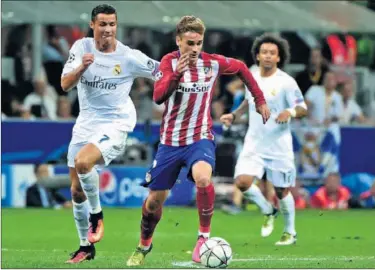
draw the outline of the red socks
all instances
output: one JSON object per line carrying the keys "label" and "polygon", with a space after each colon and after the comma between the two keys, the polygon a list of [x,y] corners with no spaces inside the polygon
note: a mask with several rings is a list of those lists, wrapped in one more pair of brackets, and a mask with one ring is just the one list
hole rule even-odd
{"label": "red socks", "polygon": [[161,208],[154,213],[151,213],[147,211],[145,204],[146,204],[146,199],[142,206],[142,210],[141,231],[141,245],[146,246],[150,246],[152,241],[152,237],[157,224],[160,220],[162,215],[162,208]]}
{"label": "red socks", "polygon": [[199,216],[199,220],[200,224],[199,231],[203,233],[209,233],[210,231],[211,220],[214,210],[215,192],[214,187],[212,183],[210,183],[210,185],[206,187],[197,187],[197,192],[196,197],[197,205]]}

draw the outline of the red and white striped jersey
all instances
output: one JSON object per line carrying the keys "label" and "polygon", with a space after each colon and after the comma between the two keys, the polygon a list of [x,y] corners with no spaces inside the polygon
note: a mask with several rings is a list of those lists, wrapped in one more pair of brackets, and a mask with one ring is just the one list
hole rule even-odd
{"label": "red and white striped jersey", "polygon": [[244,63],[238,60],[231,58],[227,58],[221,55],[201,53],[195,66],[190,66],[188,70],[181,74],[177,72],[177,62],[180,55],[179,51],[175,51],[164,56],[160,64],[159,71],[156,75],[153,98],[157,104],[165,103],[165,108],[160,129],[160,140],[162,144],[173,146],[183,146],[191,144],[202,139],[208,139],[213,140],[211,110],[211,103],[214,92],[216,80],[221,75],[230,75],[237,74],[243,81],[253,96],[257,106],[266,103],[262,92],[259,88],[257,83]]}

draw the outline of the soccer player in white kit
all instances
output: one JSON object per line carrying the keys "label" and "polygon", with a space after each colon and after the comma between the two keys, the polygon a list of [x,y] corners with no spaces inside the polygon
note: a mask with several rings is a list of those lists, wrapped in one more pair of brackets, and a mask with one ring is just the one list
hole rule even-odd
{"label": "soccer player in white kit", "polygon": [[296,242],[295,219],[295,203],[289,188],[295,186],[296,173],[290,125],[291,118],[300,118],[307,115],[307,108],[300,90],[295,80],[291,76],[279,69],[283,67],[289,57],[289,46],[286,40],[271,34],[264,34],[255,40],[252,50],[254,61],[259,65],[259,69],[251,72],[263,92],[271,112],[271,117],[267,123],[263,124],[262,118],[256,115],[253,98],[246,92],[246,98],[234,113],[222,115],[221,120],[227,127],[249,109],[249,126],[242,151],[239,156],[235,170],[236,185],[244,194],[248,198],[254,201],[260,208],[266,219],[261,230],[261,234],[264,238],[273,232],[273,224],[277,211],[265,198],[257,186],[253,183],[255,176],[260,180],[265,172],[269,181],[274,185],[280,204],[280,208],[285,220],[285,228],[281,238],[275,245],[289,245]]}
{"label": "soccer player in white kit", "polygon": [[93,30],[94,38],[84,38],[75,42],[70,51],[70,56],[64,67],[61,79],[61,85],[65,92],[77,85],[80,111],[73,130],[68,152],[68,164],[70,171],[74,217],[80,240],[80,248],[72,254],[67,263],[77,263],[95,258],[95,250],[94,243],[100,241],[104,233],[103,214],[100,203],[99,192],[99,176],[94,166],[98,164],[108,164],[125,150],[127,133],[132,131],[136,123],[136,113],[134,105],[129,95],[134,78],[144,77],[153,79],[158,70],[159,63],[148,57],[139,51],[129,48],[116,39],[117,21],[116,9],[106,4],[95,7],[92,11],[90,26]]}

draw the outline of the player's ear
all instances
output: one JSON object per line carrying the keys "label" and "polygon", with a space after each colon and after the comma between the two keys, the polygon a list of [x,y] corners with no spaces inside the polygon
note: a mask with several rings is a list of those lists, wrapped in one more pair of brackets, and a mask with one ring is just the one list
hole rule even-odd
{"label": "player's ear", "polygon": [[280,61],[280,56],[278,56],[277,59],[277,63],[281,62]]}
{"label": "player's ear", "polygon": [[258,53],[256,56],[257,61],[260,61],[260,58]]}
{"label": "player's ear", "polygon": [[90,21],[90,28],[93,29],[94,29],[94,22],[92,21]]}
{"label": "player's ear", "polygon": [[176,35],[176,45],[179,47],[181,43],[181,37],[178,35]]}

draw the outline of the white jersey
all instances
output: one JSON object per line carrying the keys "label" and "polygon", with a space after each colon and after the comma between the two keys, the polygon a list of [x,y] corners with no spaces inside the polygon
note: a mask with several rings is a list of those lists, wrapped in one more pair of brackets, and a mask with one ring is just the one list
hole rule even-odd
{"label": "white jersey", "polygon": [[249,127],[245,138],[244,151],[256,154],[262,158],[274,160],[285,160],[294,161],[294,157],[291,132],[290,127],[290,123],[282,124],[277,124],[275,120],[282,111],[289,108],[293,108],[297,105],[307,108],[302,95],[301,91],[296,82],[291,76],[277,68],[277,71],[271,77],[261,77],[259,70],[251,71],[253,75],[264,95],[268,106],[271,112],[271,116],[267,123],[263,124],[262,116],[256,112],[255,102],[248,90],[245,97],[249,103]]}
{"label": "white jersey", "polygon": [[82,58],[85,53],[90,53],[94,54],[94,61],[82,75],[77,85],[80,110],[73,132],[72,143],[77,143],[85,141],[89,135],[95,133],[95,126],[102,124],[115,124],[117,129],[128,132],[134,129],[136,122],[136,113],[134,105],[129,95],[134,79],[138,77],[143,77],[153,79],[158,70],[159,62],[148,57],[140,51],[132,49],[118,41],[115,52],[109,53],[103,53],[97,50],[93,38],[83,38],[75,42],[70,51],[70,55],[68,60],[64,67],[62,76],[77,68],[82,62]]}

